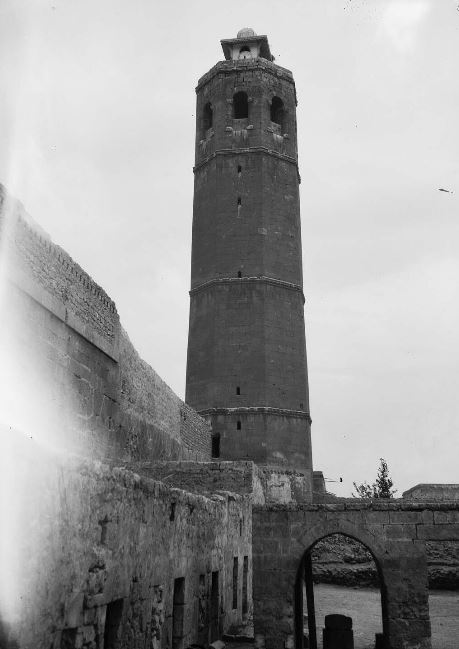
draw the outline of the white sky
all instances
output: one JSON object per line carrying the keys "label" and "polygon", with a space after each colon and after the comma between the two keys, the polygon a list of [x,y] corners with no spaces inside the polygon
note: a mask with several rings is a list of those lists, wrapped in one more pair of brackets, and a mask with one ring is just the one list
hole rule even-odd
{"label": "white sky", "polygon": [[459,482],[459,221],[459,8],[458,0],[251,0],[242,2],[131,0],[0,0],[0,180],[21,200],[34,218],[104,287],[117,304],[121,319],[137,349],[182,398],[184,393],[187,334],[193,180],[195,86],[198,78],[223,57],[218,40],[232,37],[246,25],[267,36],[278,64],[293,70],[297,88],[306,310],[314,463],[329,478],[343,477],[343,485],[329,484],[338,494],[350,494],[353,481],[374,480],[380,456],[386,459],[399,493],[419,482]]}

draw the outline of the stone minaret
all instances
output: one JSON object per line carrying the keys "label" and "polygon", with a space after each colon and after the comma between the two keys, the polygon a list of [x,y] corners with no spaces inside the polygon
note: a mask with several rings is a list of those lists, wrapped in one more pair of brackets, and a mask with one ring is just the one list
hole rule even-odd
{"label": "stone minaret", "polygon": [[213,424],[213,455],[222,459],[250,459],[263,466],[295,470],[305,474],[309,486],[312,469],[304,315],[296,121],[296,94],[292,73],[274,63],[266,36],[257,36],[252,29],[242,29],[235,39],[222,40],[225,60],[218,63],[199,80],[197,88],[196,141],[190,313],[186,393],[186,401]]}

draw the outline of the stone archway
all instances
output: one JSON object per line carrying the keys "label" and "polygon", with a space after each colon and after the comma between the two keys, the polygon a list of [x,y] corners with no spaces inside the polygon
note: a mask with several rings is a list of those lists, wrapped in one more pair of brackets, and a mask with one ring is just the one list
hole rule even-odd
{"label": "stone archway", "polygon": [[423,536],[430,532],[430,527],[422,528],[423,513],[404,509],[401,503],[365,503],[349,501],[335,504],[317,504],[257,506],[253,508],[253,588],[255,633],[264,637],[266,649],[293,649],[295,645],[295,588],[302,559],[309,548],[320,539],[331,534],[343,534],[359,540],[371,553],[379,569],[383,586],[383,629],[389,649],[431,649],[431,640],[427,584],[427,566]]}
{"label": "stone archway", "polygon": [[[318,645],[313,578],[312,551],[318,542],[324,539],[338,535],[344,537],[350,538],[356,541],[370,553],[377,571],[379,579],[379,587],[381,602],[382,641],[384,647],[389,646],[387,641],[388,635],[388,619],[387,592],[385,586],[383,570],[380,563],[371,547],[358,538],[359,530],[350,529],[355,526],[344,525],[346,532],[336,530],[335,526],[321,525],[306,535],[310,539],[317,537],[307,547],[300,560],[296,577],[294,591],[295,649],[304,649],[304,631],[303,626],[304,612],[307,611],[308,627],[309,631],[308,635],[309,641],[307,646],[311,649],[317,649]],[[303,589],[305,585],[306,601],[304,599]],[[334,530],[325,532],[324,527]],[[363,536],[367,537],[364,531]]]}

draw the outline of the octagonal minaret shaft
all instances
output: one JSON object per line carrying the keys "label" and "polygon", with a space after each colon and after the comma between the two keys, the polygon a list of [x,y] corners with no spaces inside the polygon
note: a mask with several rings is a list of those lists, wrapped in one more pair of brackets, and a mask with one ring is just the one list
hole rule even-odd
{"label": "octagonal minaret shaft", "polygon": [[212,422],[214,439],[213,454],[223,459],[250,459],[261,465],[300,471],[309,477],[312,471],[304,315],[296,123],[296,92],[291,72],[274,64],[267,38],[245,28],[236,39],[222,40],[225,58],[200,79],[197,86],[196,141],[190,316],[186,394],[186,401]]}

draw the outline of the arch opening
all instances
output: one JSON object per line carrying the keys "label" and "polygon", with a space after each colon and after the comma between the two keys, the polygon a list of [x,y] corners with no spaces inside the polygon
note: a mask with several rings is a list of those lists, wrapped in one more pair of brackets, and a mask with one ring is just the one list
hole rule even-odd
{"label": "arch opening", "polygon": [[305,552],[300,562],[295,583],[294,601],[295,605],[295,649],[327,649],[336,638],[336,634],[343,633],[341,642],[355,641],[355,649],[371,646],[385,646],[388,632],[387,596],[382,571],[378,561],[368,546],[357,538],[340,532],[326,534],[313,542]]}
{"label": "arch opening", "polygon": [[247,93],[240,91],[235,93],[233,97],[233,119],[241,119],[248,118],[248,98]]}
{"label": "arch opening", "polygon": [[272,100],[270,108],[270,118],[271,122],[279,126],[280,126],[282,132],[284,131],[285,121],[285,111],[283,101],[279,97],[275,96]]}
{"label": "arch opening", "polygon": [[252,56],[250,48],[247,46],[243,46],[239,51],[238,59],[243,59],[252,58]]}
{"label": "arch opening", "polygon": [[213,125],[213,110],[211,102],[207,102],[204,107],[203,112],[203,128],[205,134]]}

